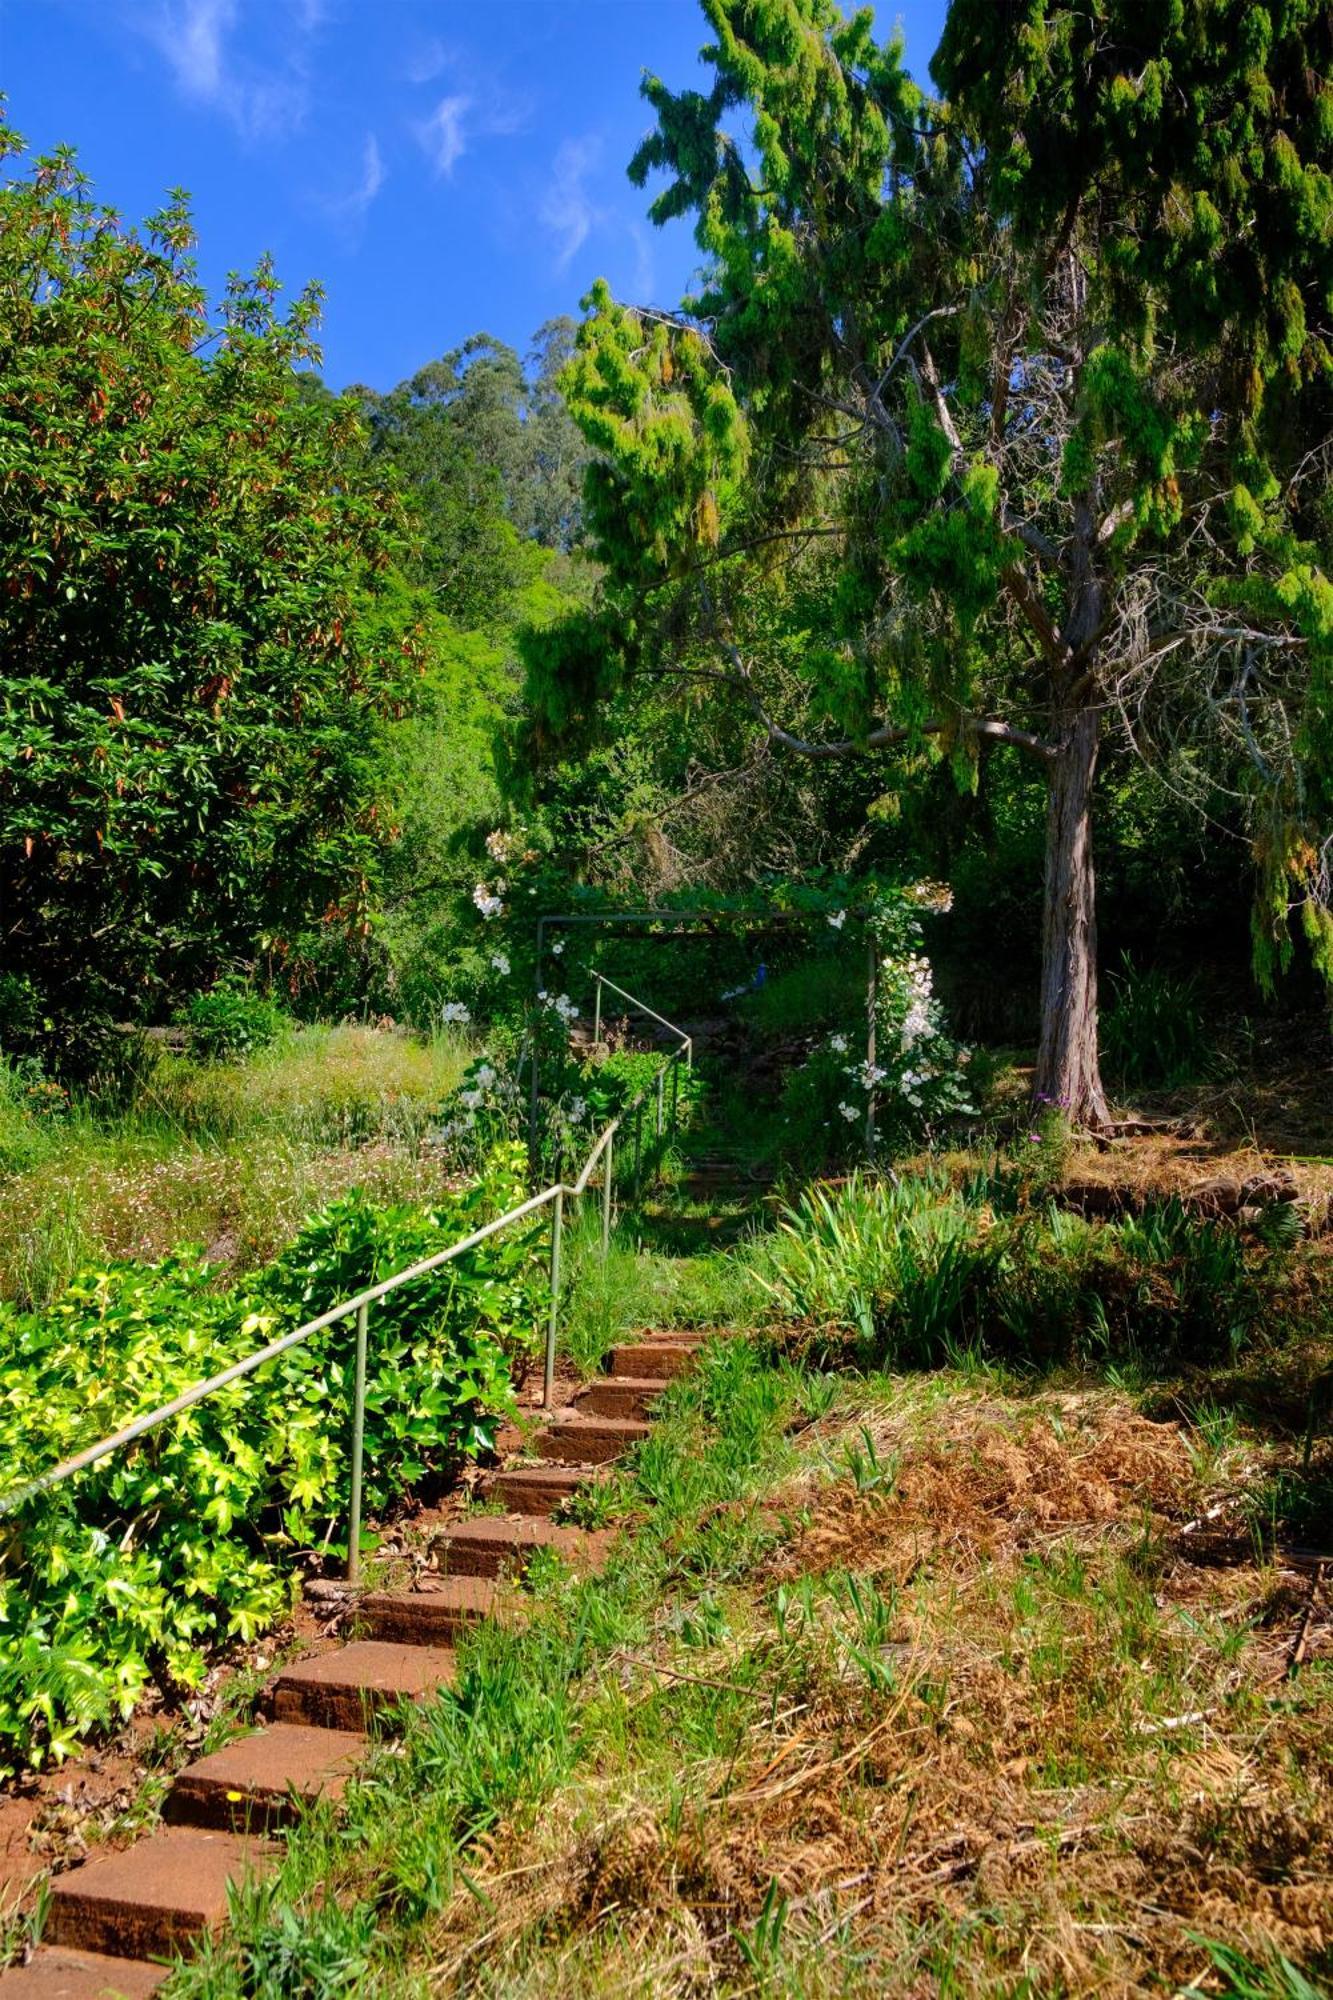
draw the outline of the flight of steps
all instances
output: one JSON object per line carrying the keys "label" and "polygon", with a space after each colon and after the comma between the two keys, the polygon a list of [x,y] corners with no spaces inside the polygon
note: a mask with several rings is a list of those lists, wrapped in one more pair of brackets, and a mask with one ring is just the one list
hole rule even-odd
{"label": "flight of steps", "polygon": [[453,1644],[460,1632],[481,1619],[514,1617],[522,1603],[516,1583],[534,1552],[548,1548],[585,1569],[604,1561],[606,1537],[551,1520],[606,1465],[648,1434],[652,1404],[671,1378],[687,1370],[701,1335],[661,1332],[612,1349],[609,1373],[579,1390],[570,1408],[552,1412],[539,1431],[543,1457],[513,1461],[485,1476],[481,1494],[507,1511],[450,1519],[434,1536],[430,1548],[438,1567],[410,1590],[365,1590],[356,1604],[354,1636],[340,1646],[282,1668],[269,1693],[270,1721],[181,1770],[168,1796],[161,1826],[131,1848],[99,1854],[54,1879],[42,1941],[27,1965],[0,1972],[0,2000],[142,2000],[166,1979],[165,1960],[226,1923],[229,1885],[272,1869],[279,1850],[274,1837],[318,1797],[336,1802],[369,1748],[368,1727],[390,1728],[396,1707],[431,1695],[454,1677]]}

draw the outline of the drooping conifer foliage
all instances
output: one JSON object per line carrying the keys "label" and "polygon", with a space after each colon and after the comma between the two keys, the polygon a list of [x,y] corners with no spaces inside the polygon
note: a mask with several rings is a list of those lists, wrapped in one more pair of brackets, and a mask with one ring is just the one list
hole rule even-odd
{"label": "drooping conifer foliage", "polygon": [[699,291],[670,316],[630,309],[595,288],[564,386],[597,459],[586,484],[587,520],[606,571],[601,603],[529,643],[531,691],[548,735],[569,740],[623,714],[626,691],[674,674],[687,694],[739,702],[773,746],[814,759],[888,752],[913,763],[948,757],[964,788],[996,745],[1029,759],[1048,790],[1038,1091],[1093,1125],[1108,1117],[1098,1063],[1094,793],[1108,754],[1147,758],[1173,793],[1228,789],[1255,862],[1257,963],[1266,978],[1288,957],[1293,911],[1329,970],[1329,699],[1333,598],[1327,576],[1333,301],[1333,9],[1315,0],[953,0],[934,70],[939,98],[919,90],[867,9],[849,16],[832,0],[705,0],[712,88],[676,92],[654,77],[643,86],[658,123],[630,165],[636,183],[664,173],[652,217],[692,216],[706,262]]}
{"label": "drooping conifer foliage", "polygon": [[[292,365],[312,354],[318,297],[309,291],[283,313],[271,269],[234,283],[215,324],[191,264],[191,220],[179,200],[137,235],[94,200],[68,152],[18,170],[0,192],[0,914],[8,1023],[51,1021],[85,1047],[92,1022],[145,1018],[230,963],[261,961],[286,984],[299,981],[322,936],[359,937],[384,832],[366,775],[378,717],[402,708],[416,679],[427,603],[396,572],[401,515],[354,446],[358,420],[352,403],[298,395]],[[15,159],[22,142],[4,134],[0,154]]]}

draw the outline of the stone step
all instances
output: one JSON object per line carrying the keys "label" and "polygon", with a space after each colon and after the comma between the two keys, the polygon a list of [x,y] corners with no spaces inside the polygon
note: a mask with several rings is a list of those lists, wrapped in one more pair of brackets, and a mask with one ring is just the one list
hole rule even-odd
{"label": "stone step", "polygon": [[612,1348],[608,1357],[612,1379],[630,1378],[640,1380],[651,1378],[660,1383],[685,1375],[694,1364],[692,1348],[677,1342],[655,1341],[650,1344],[621,1344]]}
{"label": "stone step", "polygon": [[536,1516],[547,1516],[566,1504],[596,1476],[579,1468],[540,1465],[503,1468],[487,1476],[482,1489],[486,1498],[500,1501],[508,1512]]}
{"label": "stone step", "polygon": [[588,1537],[581,1529],[559,1527],[540,1517],[523,1518],[479,1516],[462,1519],[433,1538],[431,1546],[446,1576],[497,1577],[507,1574],[520,1574],[537,1549],[550,1549],[570,1562],[578,1562],[588,1552]]}
{"label": "stone step", "polygon": [[185,1768],[176,1778],[166,1802],[165,1816],[172,1824],[259,1832],[291,1825],[317,1797],[338,1801],[353,1770],[367,1752],[365,1737],[345,1730],[279,1722],[235,1741]]}
{"label": "stone step", "polygon": [[55,1878],[43,1936],[46,1945],[125,1960],[165,1957],[203,1933],[218,1931],[228,1916],[228,1885],[267,1871],[273,1863],[272,1850],[234,1834],[185,1828],[160,1831],[127,1850],[105,1853]]}
{"label": "stone step", "polygon": [[614,1418],[646,1418],[653,1404],[663,1395],[666,1384],[662,1378],[615,1375],[590,1382],[577,1393],[576,1406],[579,1412]]}
{"label": "stone step", "polygon": [[454,1653],[444,1648],[379,1640],[354,1640],[334,1651],[286,1667],[274,1685],[273,1710],[276,1721],[340,1731],[362,1732],[371,1720],[403,1703],[419,1701],[454,1679]]}
{"label": "stone step", "polygon": [[451,1640],[484,1618],[505,1616],[509,1610],[504,1590],[493,1581],[471,1576],[425,1578],[419,1590],[369,1592],[361,1599],[356,1618],[357,1628],[377,1640],[432,1647]]}
{"label": "stone step", "polygon": [[0,2000],[144,2000],[157,1991],[168,1976],[169,1967],[62,1948],[40,1946],[27,1965],[0,1972]]}
{"label": "stone step", "polygon": [[642,1420],[604,1418],[570,1418],[556,1420],[545,1426],[539,1435],[544,1454],[556,1460],[586,1465],[607,1463],[649,1435],[650,1425]]}

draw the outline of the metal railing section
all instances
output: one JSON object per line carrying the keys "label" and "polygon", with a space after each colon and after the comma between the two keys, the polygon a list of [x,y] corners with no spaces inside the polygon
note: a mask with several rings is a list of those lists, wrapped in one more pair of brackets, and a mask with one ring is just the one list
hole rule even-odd
{"label": "metal railing section", "polygon": [[679,1064],[692,1065],[693,1043],[688,1033],[600,974],[596,972],[595,1029],[599,1040],[604,986],[678,1038],[678,1046],[664,1058],[653,1080],[600,1131],[575,1181],[555,1182],[459,1241],[366,1289],[282,1336],[212,1377],[195,1384],[164,1405],[137,1418],[0,1499],[0,1518],[15,1513],[30,1501],[182,1413],[215,1392],[247,1376],[321,1330],[355,1316],[355,1333],[347,1581],[359,1581],[368,1331],[369,1310],[377,1300],[469,1252],[508,1227],[552,1205],[550,1257],[551,1299],[544,1354],[543,1407],[550,1408],[559,1317],[565,1200],[582,1197],[600,1160],[606,1159],[602,1177],[601,1254],[608,1256],[613,1210],[614,1141],[617,1133],[634,1117],[634,1186],[641,1184],[643,1108],[655,1090],[656,1135],[663,1138],[667,1121],[665,1079],[672,1074],[670,1125],[676,1128]]}

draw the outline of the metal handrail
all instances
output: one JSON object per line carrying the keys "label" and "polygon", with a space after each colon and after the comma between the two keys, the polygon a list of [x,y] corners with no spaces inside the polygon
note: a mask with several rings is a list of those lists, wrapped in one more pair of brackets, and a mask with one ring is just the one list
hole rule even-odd
{"label": "metal handrail", "polygon": [[[684,1057],[692,1061],[692,1037],[617,986],[615,992],[679,1037],[679,1046],[663,1060],[653,1081],[601,1130],[575,1182],[556,1182],[453,1244],[353,1296],[126,1425],[6,1495],[0,1495],[0,1519],[221,1389],[243,1378],[312,1335],[355,1314],[356,1320],[347,1581],[358,1581],[364,1439],[368,1310],[374,1301],[461,1256],[511,1225],[554,1203],[551,1251],[551,1303],[544,1360],[544,1407],[550,1408],[559,1307],[564,1199],[582,1196],[599,1159],[605,1154],[601,1242],[603,1259],[609,1254],[614,1136],[631,1114],[636,1114],[636,1179],[641,1167],[641,1111],[652,1087],[657,1088],[657,1136],[663,1132],[663,1086],[666,1073]],[[596,973],[598,1018],[602,985],[612,984]]]}

